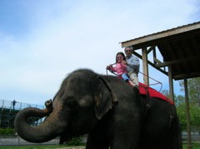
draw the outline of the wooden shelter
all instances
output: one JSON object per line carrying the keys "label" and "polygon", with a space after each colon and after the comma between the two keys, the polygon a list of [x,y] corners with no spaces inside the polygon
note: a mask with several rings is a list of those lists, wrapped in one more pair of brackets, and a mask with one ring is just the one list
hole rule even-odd
{"label": "wooden shelter", "polygon": [[[148,65],[152,66],[169,77],[169,88],[171,99],[175,100],[174,97],[173,80],[184,80],[185,94],[186,101],[187,119],[188,143],[188,148],[190,149],[192,148],[191,141],[190,119],[189,106],[188,94],[187,87],[187,79],[189,78],[200,77],[200,67],[199,69],[200,63],[200,22],[196,22],[191,24],[181,26],[167,30],[151,34],[141,37],[121,42],[121,47],[133,47],[134,51],[133,53],[142,59],[143,67],[143,73],[147,75],[144,75],[144,83],[149,86],[149,80],[148,76],[149,76]],[[151,52],[153,56],[153,60],[151,62],[148,58],[148,56]],[[162,57],[162,60],[159,59],[157,55],[157,51],[159,51]],[[136,50],[142,50],[141,54],[137,54]]]}

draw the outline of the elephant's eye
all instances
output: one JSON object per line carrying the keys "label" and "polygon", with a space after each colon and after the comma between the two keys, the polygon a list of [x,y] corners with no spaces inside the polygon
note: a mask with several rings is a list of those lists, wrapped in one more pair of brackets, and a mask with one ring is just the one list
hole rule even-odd
{"label": "elephant's eye", "polygon": [[67,106],[69,110],[75,110],[77,106],[77,103],[75,101],[71,100],[70,99],[67,103]]}

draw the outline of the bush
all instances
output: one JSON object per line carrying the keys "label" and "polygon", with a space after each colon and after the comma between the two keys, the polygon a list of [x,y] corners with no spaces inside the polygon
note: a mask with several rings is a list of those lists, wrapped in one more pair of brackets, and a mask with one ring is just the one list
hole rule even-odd
{"label": "bush", "polygon": [[14,135],[15,134],[15,130],[12,128],[0,128],[0,135]]}
{"label": "bush", "polygon": [[77,146],[82,144],[82,138],[80,137],[75,137],[70,140],[66,142],[68,143],[65,144],[72,146]]}

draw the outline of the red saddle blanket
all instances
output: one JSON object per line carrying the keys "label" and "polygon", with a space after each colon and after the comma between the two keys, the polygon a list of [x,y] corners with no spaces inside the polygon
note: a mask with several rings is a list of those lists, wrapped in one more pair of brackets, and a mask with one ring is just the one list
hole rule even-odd
{"label": "red saddle blanket", "polygon": [[174,104],[174,102],[159,92],[152,88],[142,83],[139,83],[139,90],[141,95],[145,95],[149,94],[150,97],[154,97],[159,98],[168,102],[171,104]]}

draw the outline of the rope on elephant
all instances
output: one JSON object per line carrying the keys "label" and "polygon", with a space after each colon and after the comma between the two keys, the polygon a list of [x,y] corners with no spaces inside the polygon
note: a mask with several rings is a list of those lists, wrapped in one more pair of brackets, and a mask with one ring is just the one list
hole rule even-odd
{"label": "rope on elephant", "polygon": [[146,76],[151,79],[155,81],[156,82],[158,83],[150,84],[149,86],[160,84],[161,86],[159,92],[162,90],[163,84],[159,81],[151,77],[150,76],[139,71],[139,73],[140,73],[145,76]]}
{"label": "rope on elephant", "polygon": [[[159,84],[161,85],[159,92],[161,92],[163,85],[161,82],[143,73],[139,71],[139,73],[140,73],[145,76],[146,76],[156,82],[158,83],[151,84],[148,86],[151,86]],[[108,71],[116,76],[118,75],[116,74],[110,70],[106,69],[106,73],[108,76]],[[110,64],[112,65],[116,64],[115,62],[114,64]]]}
{"label": "rope on elephant", "polygon": [[106,73],[108,76],[108,71],[116,76],[118,75],[113,72],[107,69],[106,68]]}
{"label": "rope on elephant", "polygon": [[[115,75],[116,77],[117,75],[117,74],[110,70],[106,69],[106,75],[108,75],[108,71]],[[114,63],[109,65],[113,65],[112,66],[116,64],[117,63]]]}

